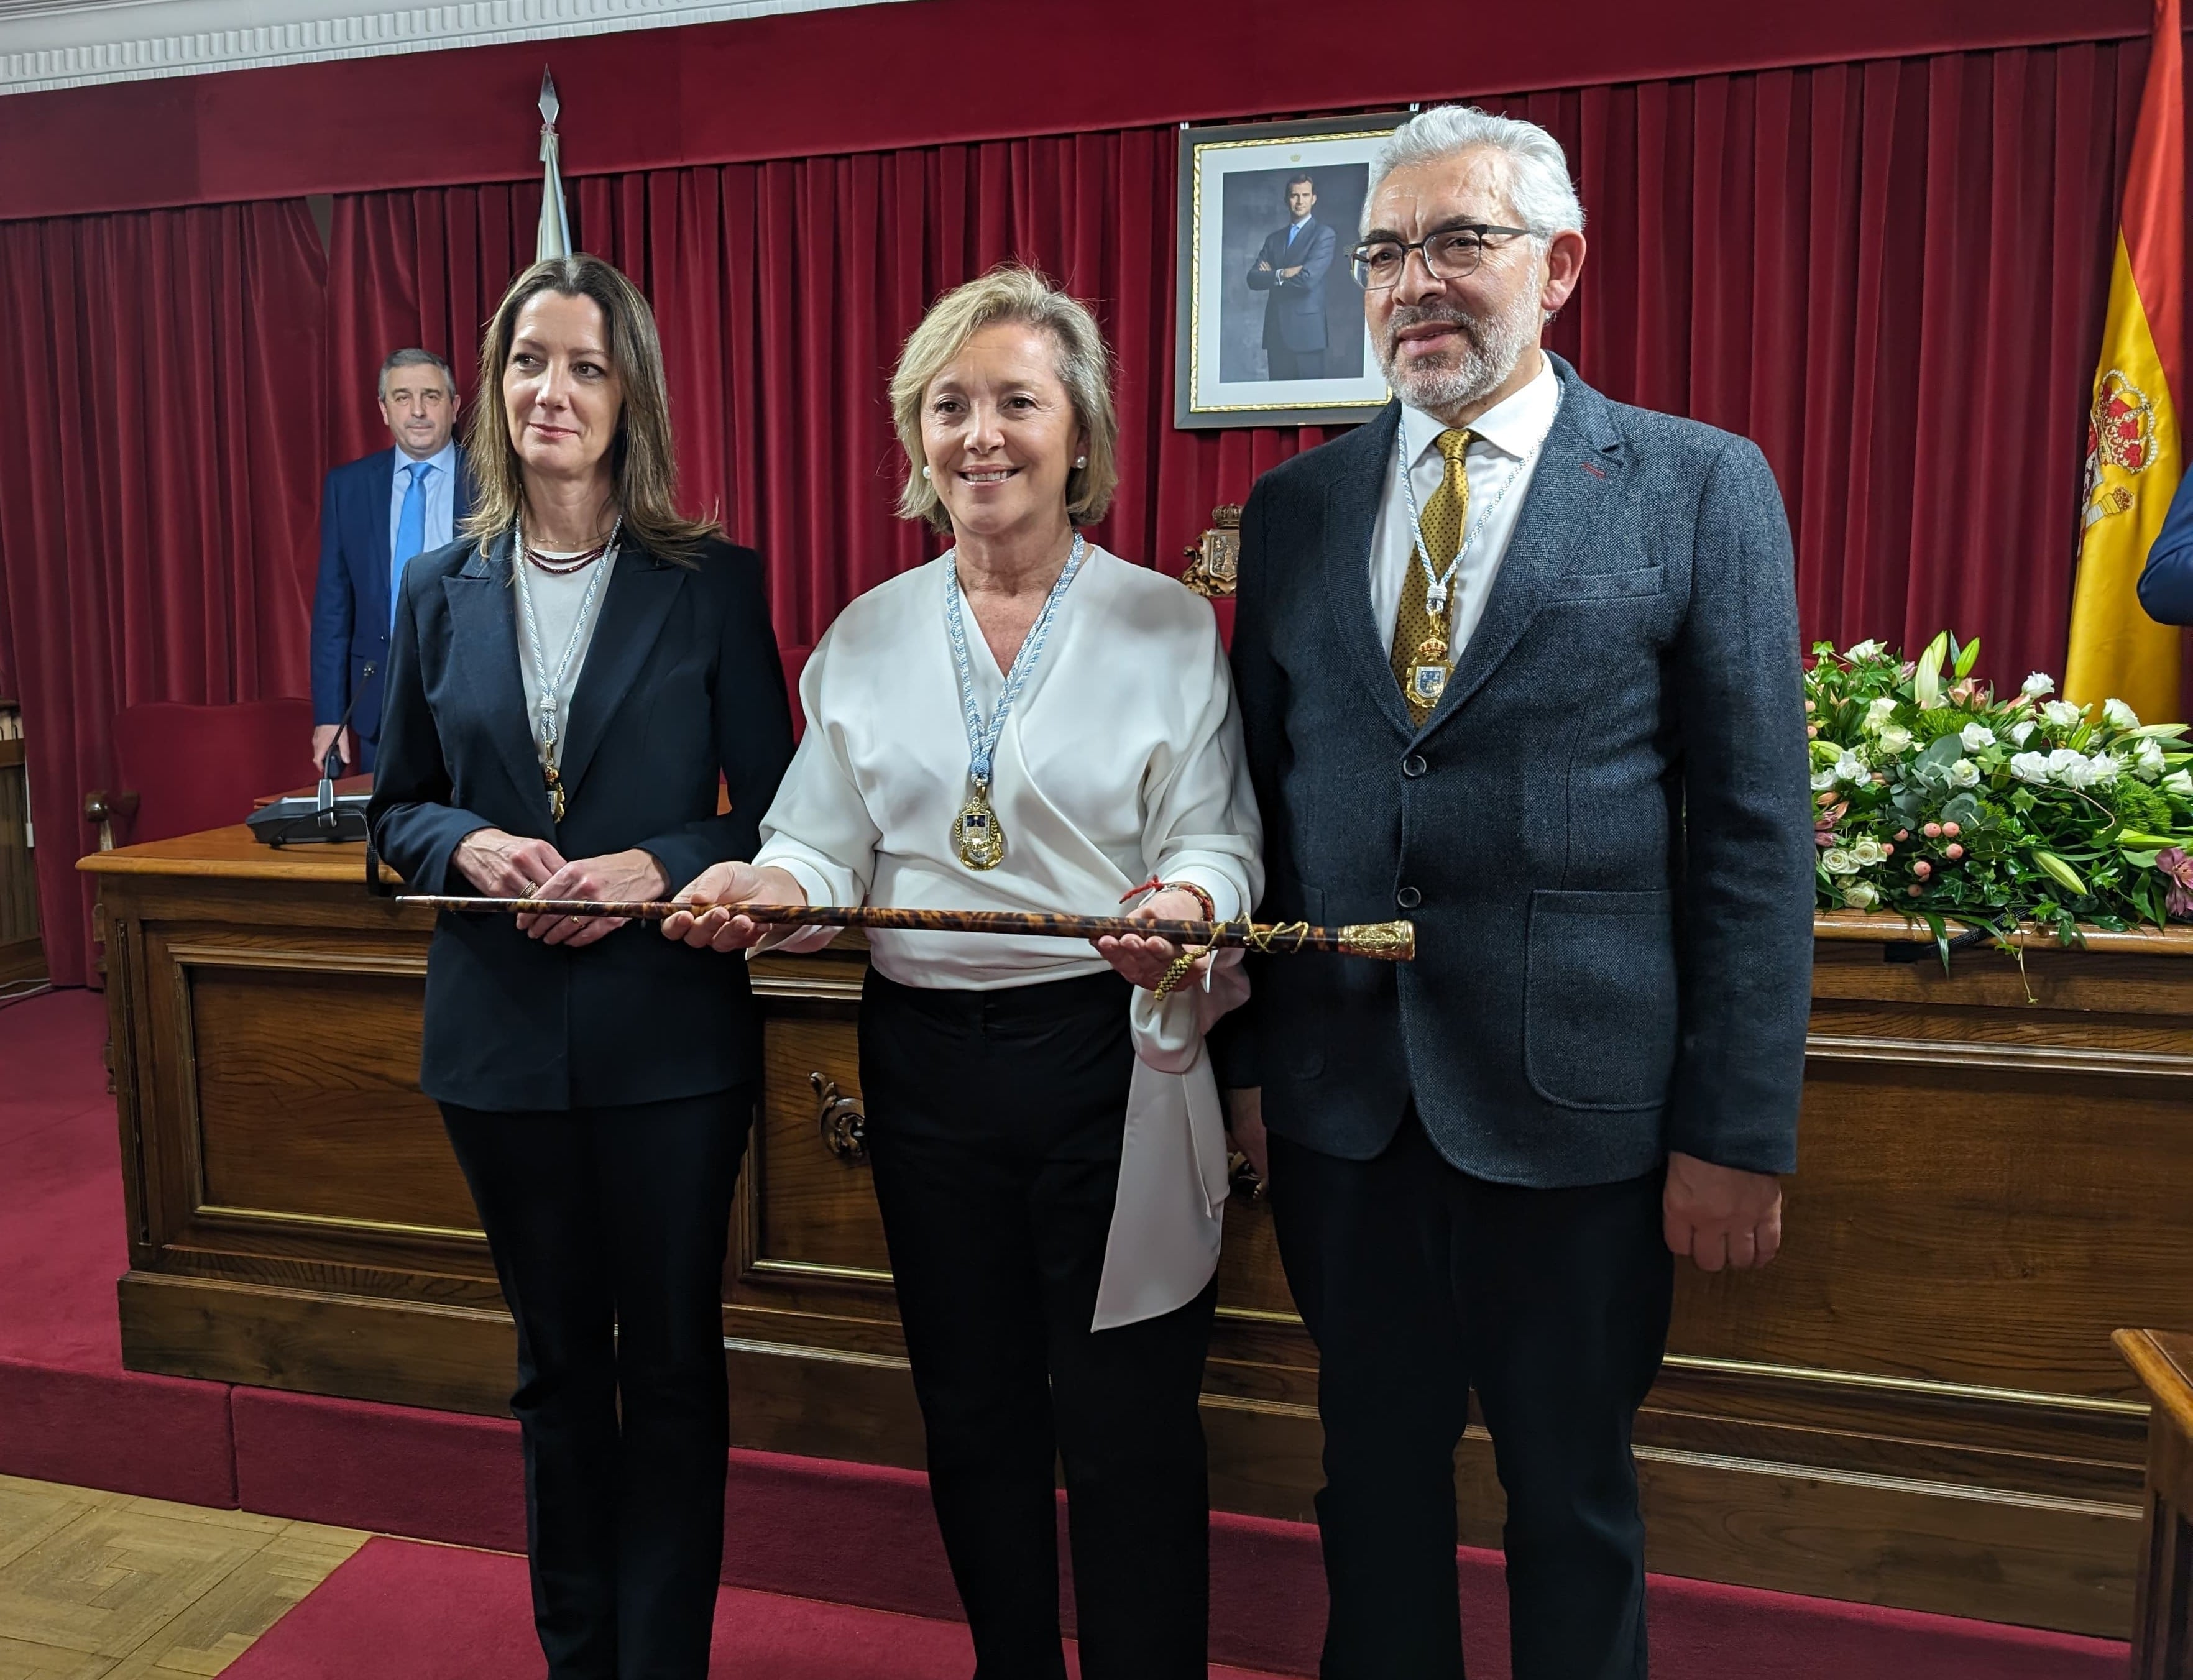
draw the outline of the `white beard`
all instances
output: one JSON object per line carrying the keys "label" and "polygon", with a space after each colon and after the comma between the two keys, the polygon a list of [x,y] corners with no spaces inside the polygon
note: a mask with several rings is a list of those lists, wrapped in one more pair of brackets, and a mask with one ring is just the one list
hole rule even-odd
{"label": "white beard", "polygon": [[[1380,363],[1390,386],[1410,407],[1435,414],[1480,401],[1500,386],[1514,370],[1525,351],[1537,343],[1542,323],[1537,299],[1534,292],[1524,291],[1505,313],[1481,320],[1448,306],[1398,306],[1386,325],[1384,337],[1377,346]],[[1414,363],[1402,368],[1396,356],[1396,335],[1400,328],[1436,320],[1452,322],[1462,329],[1463,343],[1459,353],[1440,364]]]}

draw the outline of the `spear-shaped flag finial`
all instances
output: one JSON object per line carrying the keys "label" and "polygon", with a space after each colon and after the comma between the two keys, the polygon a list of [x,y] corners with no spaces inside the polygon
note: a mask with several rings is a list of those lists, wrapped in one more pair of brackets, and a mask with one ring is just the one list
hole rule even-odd
{"label": "spear-shaped flag finial", "polygon": [[570,255],[571,248],[560,174],[560,142],[556,126],[561,106],[551,74],[545,66],[537,108],[542,118],[540,157],[544,165],[543,193],[536,242],[536,260]]}

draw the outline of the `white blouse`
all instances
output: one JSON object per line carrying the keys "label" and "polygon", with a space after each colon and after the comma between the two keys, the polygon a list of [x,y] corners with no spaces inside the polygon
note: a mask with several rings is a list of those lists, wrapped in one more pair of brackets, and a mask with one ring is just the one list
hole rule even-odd
{"label": "white blouse", "polygon": [[[1122,896],[1152,877],[1196,884],[1211,894],[1220,920],[1245,916],[1262,890],[1261,830],[1244,758],[1229,672],[1211,609],[1176,581],[1091,546],[997,746],[990,797],[1004,835],[1004,860],[988,872],[968,869],[953,848],[956,814],[969,796],[969,746],[946,623],[944,557],[891,580],[850,603],[813,651],[799,685],[807,730],[762,827],[756,865],[785,868],[814,903],[1120,915]],[[1215,1271],[1227,1181],[1222,1111],[1201,1037],[1207,1024],[1246,994],[1236,964],[1226,963],[1206,985],[1160,1000],[1138,988],[1131,1009],[1137,1055],[1119,1191],[1094,1329],[1130,1323],[1175,1309],[1197,1295]],[[987,991],[1097,973],[1108,966],[1085,941],[873,929],[870,959],[888,979],[913,986]],[[1005,677],[972,624],[966,639],[978,706],[989,717]],[[806,948],[827,940],[829,929],[807,929],[780,948]]]}

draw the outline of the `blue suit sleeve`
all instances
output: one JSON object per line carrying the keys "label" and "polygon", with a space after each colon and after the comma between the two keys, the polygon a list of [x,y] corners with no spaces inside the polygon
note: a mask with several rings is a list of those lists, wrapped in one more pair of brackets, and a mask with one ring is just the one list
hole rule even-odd
{"label": "blue suit sleeve", "polygon": [[330,472],[324,480],[322,497],[320,554],[314,597],[311,640],[311,679],[314,723],[333,724],[341,719],[349,700],[349,651],[356,607],[352,586],[342,551],[336,473]]}
{"label": "blue suit sleeve", "polygon": [[1335,231],[1329,226],[1320,224],[1313,239],[1309,253],[1300,266],[1303,271],[1290,284],[1305,290],[1320,287],[1334,260],[1337,241]]}
{"label": "blue suit sleeve", "polygon": [[2162,528],[2150,551],[2138,586],[2139,602],[2150,617],[2160,623],[2181,626],[2193,625],[2193,471],[2180,481]]}
{"label": "blue suit sleeve", "polygon": [[486,819],[451,803],[454,786],[437,723],[427,698],[421,660],[421,640],[413,588],[423,569],[407,565],[401,583],[388,668],[384,681],[384,706],[373,791],[368,810],[369,823],[378,853],[417,892],[432,894],[472,894],[475,889],[451,862],[456,847],[469,833],[495,826]]}
{"label": "blue suit sleeve", "polygon": [[759,846],[759,826],[793,756],[789,698],[763,586],[760,557],[743,550],[737,553],[722,614],[713,702],[717,751],[731,809],[687,823],[641,843],[640,848],[661,863],[673,895],[716,862],[752,860]]}
{"label": "blue suit sleeve", "polygon": [[1251,261],[1246,275],[1246,283],[1251,290],[1263,291],[1272,289],[1277,283],[1276,271],[1279,265],[1272,259],[1271,241],[1268,237]]}

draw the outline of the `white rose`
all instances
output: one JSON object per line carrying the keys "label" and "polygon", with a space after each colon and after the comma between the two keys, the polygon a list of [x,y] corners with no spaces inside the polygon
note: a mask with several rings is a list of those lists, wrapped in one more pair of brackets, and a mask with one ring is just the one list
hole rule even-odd
{"label": "white rose", "polygon": [[1895,711],[1897,703],[1892,696],[1876,697],[1870,704],[1861,726],[1865,732],[1876,734],[1888,723]]}
{"label": "white rose", "polygon": [[1995,745],[1996,738],[1991,730],[1983,724],[1974,722],[1965,726],[1961,734],[1961,742],[1968,751],[1978,751]]}
{"label": "white rose", "polygon": [[2141,726],[2137,714],[2127,705],[2120,700],[2112,698],[2105,701],[2103,709],[2104,720],[2115,728],[2124,730],[2136,729]]}
{"label": "white rose", "polygon": [[1864,882],[1854,882],[1843,889],[1843,900],[1847,907],[1861,911],[1869,910],[1879,901],[1879,893],[1874,886]]}
{"label": "white rose", "polygon": [[2135,752],[2133,769],[2144,779],[2152,782],[2163,775],[2166,766],[2165,756],[2159,743],[2153,737],[2140,740]]}
{"label": "white rose", "polygon": [[1877,640],[1869,639],[1861,642],[1847,650],[1845,657],[1847,660],[1856,661],[1877,656],[1881,651],[1881,645]]}
{"label": "white rose", "polygon": [[2021,694],[2027,700],[2038,701],[2054,691],[2053,679],[2043,673],[2036,671],[2030,674],[2021,687]]}
{"label": "white rose", "polygon": [[2014,746],[2022,749],[2036,726],[2030,719],[2021,721],[2012,727],[2009,734]]}
{"label": "white rose", "polygon": [[2099,753],[2087,759],[2089,783],[2094,786],[2107,786],[2117,780],[2122,769],[2121,763],[2115,754]]}
{"label": "white rose", "polygon": [[1881,731],[1877,739],[1877,744],[1883,755],[1890,757],[1896,756],[1909,749],[1912,742],[1912,736],[1909,729],[1899,724],[1890,724]]}
{"label": "white rose", "polygon": [[1885,854],[1879,842],[1869,837],[1858,841],[1849,849],[1852,860],[1861,868],[1875,866],[1885,860]]}
{"label": "white rose", "polygon": [[1858,754],[1847,751],[1833,767],[1835,778],[1839,781],[1854,784],[1863,782],[1869,779],[1869,772],[1864,759]]}
{"label": "white rose", "polygon": [[2042,707],[2043,717],[2053,728],[2067,729],[2076,727],[2083,721],[2084,709],[2064,701],[2050,701]]}
{"label": "white rose", "polygon": [[2072,761],[2057,770],[2056,776],[2061,785],[2076,790],[2092,786],[2098,779],[2096,767],[2099,761],[2075,754],[2071,756]]}
{"label": "white rose", "polygon": [[2050,765],[2047,757],[2038,752],[2026,751],[2014,755],[2009,762],[2009,769],[2018,780],[2035,785],[2046,785],[2050,778]]}
{"label": "white rose", "polygon": [[1836,846],[1827,850],[1822,856],[1822,865],[1831,875],[1841,876],[1855,873],[1857,866],[1849,850]]}
{"label": "white rose", "polygon": [[1810,780],[1810,785],[1814,792],[1825,791],[1834,787],[1836,781],[1836,771],[1831,767],[1814,772]]}
{"label": "white rose", "polygon": [[1976,786],[1981,779],[1978,767],[1969,759],[1960,757],[1950,765],[1950,784],[1953,788],[1964,789]]}
{"label": "white rose", "polygon": [[2066,785],[2083,786],[2083,782],[2074,783],[2070,779],[2072,772],[2083,767],[2087,762],[2082,755],[2070,749],[2058,748],[2047,754],[2047,765],[2051,778]]}
{"label": "white rose", "polygon": [[2193,799],[2193,772],[2182,769],[2163,777],[2161,786],[2165,791],[2182,798]]}

